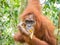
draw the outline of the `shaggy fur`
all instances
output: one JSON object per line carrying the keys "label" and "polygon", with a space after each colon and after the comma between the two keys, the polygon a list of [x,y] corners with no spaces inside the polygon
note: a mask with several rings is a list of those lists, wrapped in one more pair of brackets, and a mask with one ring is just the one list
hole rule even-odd
{"label": "shaggy fur", "polygon": [[[47,20],[47,17],[44,16],[41,11],[41,5],[39,4],[39,0],[28,0],[28,4],[26,8],[23,13],[22,12],[21,18],[23,21],[26,17],[26,15],[27,17],[29,13],[30,13],[34,14],[36,22],[35,33],[34,31],[35,38],[34,38],[30,41],[31,42],[27,44],[32,45],[56,45],[56,40],[53,34],[55,27],[51,22],[48,18]],[[15,40],[22,42],[26,41],[24,40],[22,35],[19,31],[17,34],[16,32],[15,38],[14,36]]]}

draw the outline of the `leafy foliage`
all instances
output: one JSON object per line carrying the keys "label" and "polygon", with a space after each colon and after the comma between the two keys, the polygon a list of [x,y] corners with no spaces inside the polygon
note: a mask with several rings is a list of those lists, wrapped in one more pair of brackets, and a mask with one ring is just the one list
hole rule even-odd
{"label": "leafy foliage", "polygon": [[[27,0],[0,0],[0,45],[15,45],[15,43],[13,37],[14,34],[17,30],[17,24],[19,23],[19,19],[18,18],[21,13],[22,13],[25,8],[27,4]],[[50,1],[47,0],[44,5],[42,11],[43,9],[43,14],[45,14],[50,20],[51,18],[52,23],[53,21],[56,27],[58,26],[58,13],[59,9],[54,6],[55,1],[56,2],[60,2],[56,0],[57,1],[53,0],[48,0]]]}

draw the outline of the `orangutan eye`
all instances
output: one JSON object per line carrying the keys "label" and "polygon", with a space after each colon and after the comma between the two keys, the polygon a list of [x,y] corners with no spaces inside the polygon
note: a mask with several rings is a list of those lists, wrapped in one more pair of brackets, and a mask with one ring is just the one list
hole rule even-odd
{"label": "orangutan eye", "polygon": [[26,20],[25,23],[28,24],[33,24],[35,22],[32,20]]}

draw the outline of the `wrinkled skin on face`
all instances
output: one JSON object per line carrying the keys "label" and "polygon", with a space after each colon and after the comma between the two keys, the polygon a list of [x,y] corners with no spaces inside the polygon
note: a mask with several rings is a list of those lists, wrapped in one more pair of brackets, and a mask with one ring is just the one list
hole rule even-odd
{"label": "wrinkled skin on face", "polygon": [[[30,13],[30,15],[26,17],[25,22],[26,26],[26,30],[30,30],[32,27],[33,29],[36,24],[35,20],[32,13],[31,15]],[[27,19],[27,17],[28,17],[28,18]]]}

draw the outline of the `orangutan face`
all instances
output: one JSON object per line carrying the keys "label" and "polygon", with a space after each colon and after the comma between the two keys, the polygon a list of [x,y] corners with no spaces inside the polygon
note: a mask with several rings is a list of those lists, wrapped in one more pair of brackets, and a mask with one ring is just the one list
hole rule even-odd
{"label": "orangutan face", "polygon": [[24,33],[28,35],[32,38],[35,28],[36,22],[33,14],[28,14],[30,15],[27,15],[25,19],[23,20],[25,21],[20,22],[20,24],[18,26],[19,30]]}
{"label": "orangutan face", "polygon": [[26,29],[29,29],[35,26],[36,24],[33,14],[29,14],[31,15],[28,15],[25,19],[24,23],[26,24]]}

